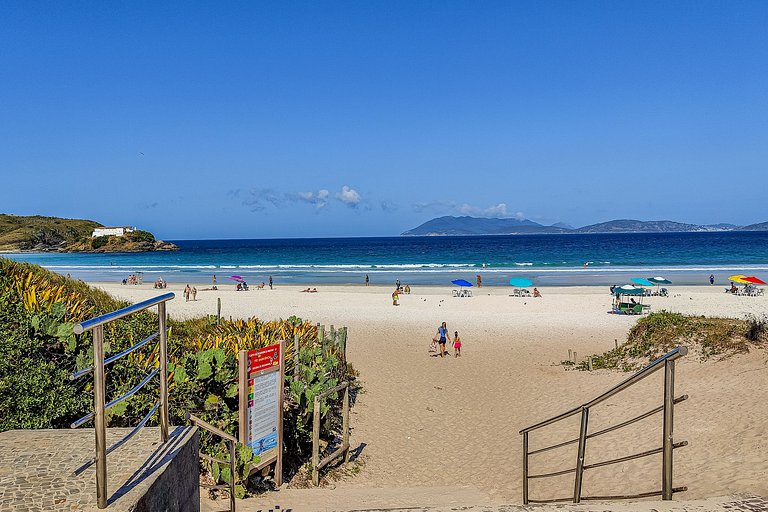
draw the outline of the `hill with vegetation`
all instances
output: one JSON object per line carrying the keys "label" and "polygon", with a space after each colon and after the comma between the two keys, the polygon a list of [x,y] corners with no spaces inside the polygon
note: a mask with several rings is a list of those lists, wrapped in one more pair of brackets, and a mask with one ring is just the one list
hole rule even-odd
{"label": "hill with vegetation", "polygon": [[152,233],[138,230],[122,236],[91,237],[94,229],[104,225],[91,220],[70,219],[40,216],[19,216],[0,213],[0,251],[8,252],[15,251],[99,252],[140,252],[160,250],[172,250],[179,249],[173,244],[156,239]]}
{"label": "hill with vegetation", "polygon": [[[750,315],[743,319],[693,316],[663,311],[652,313],[640,319],[629,331],[626,342],[607,352],[587,357],[592,360],[592,369],[619,369],[625,371],[636,371],[677,346],[685,345],[703,360],[715,357],[724,358],[735,354],[748,352],[752,349],[768,349],[768,317]],[[587,370],[590,366],[586,360],[576,365],[577,369]],[[563,362],[571,366],[573,362]]]}

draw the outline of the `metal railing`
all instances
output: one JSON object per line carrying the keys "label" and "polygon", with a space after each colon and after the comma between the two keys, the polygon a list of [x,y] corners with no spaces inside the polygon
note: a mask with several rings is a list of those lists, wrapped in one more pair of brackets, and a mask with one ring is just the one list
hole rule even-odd
{"label": "metal railing", "polygon": [[[72,380],[94,373],[94,411],[73,422],[70,427],[75,428],[94,418],[95,433],[97,504],[102,509],[107,507],[107,465],[106,456],[136,434],[148,421],[156,411],[160,410],[160,422],[161,442],[166,443],[169,435],[167,366],[167,327],[166,302],[175,298],[175,293],[168,293],[74,325],[74,333],[79,335],[88,331],[93,331],[93,365],[72,374],[68,377]],[[106,404],[105,367],[110,364],[144,346],[159,337],[159,365],[130,391]],[[142,388],[154,377],[159,374],[160,378],[159,387],[159,399],[134,429],[107,450],[106,444],[106,410],[132,396]],[[127,349],[106,359],[104,355],[104,325],[147,309],[158,305],[158,331]]]}
{"label": "metal railing", "polygon": [[199,457],[214,463],[228,464],[230,471],[230,480],[229,484],[211,485],[200,484],[201,487],[213,490],[228,489],[230,498],[229,501],[229,512],[236,512],[235,491],[235,482],[236,474],[235,470],[236,458],[236,452],[235,448],[238,441],[235,437],[219,429],[190,413],[186,413],[184,417],[194,425],[222,438],[228,442],[229,460],[219,459],[200,452]]}
{"label": "metal railing", "polygon": [[[335,387],[315,396],[314,401],[313,432],[312,478],[314,486],[319,486],[319,471],[340,455],[344,455],[344,462],[349,462],[349,450],[350,446],[349,439],[349,382],[344,382]],[[332,453],[320,460],[320,449],[319,445],[320,437],[320,423],[321,419],[320,408],[320,403],[325,397],[343,389],[344,392],[342,411],[342,444]]]}
{"label": "metal railing", "polygon": [[[523,438],[523,503],[579,502],[583,500],[610,500],[662,496],[662,500],[671,500],[673,493],[687,490],[687,487],[672,488],[673,449],[688,445],[687,441],[673,443],[673,425],[674,405],[689,398],[686,394],[675,399],[674,390],[675,360],[687,354],[688,348],[678,347],[657,359],[630,377],[599,396],[588,402],[556,416],[521,430]],[[595,468],[645,457],[662,452],[662,490],[629,495],[607,496],[582,496],[582,484],[584,471]],[[665,372],[663,404],[638,416],[593,433],[588,433],[589,412],[591,408],[633,385],[664,367]],[[661,447],[607,461],[585,464],[585,456],[587,440],[624,427],[651,416],[663,410],[663,441]],[[581,415],[580,430],[579,437],[529,452],[529,433],[533,431],[573,416],[577,414]],[[577,443],[576,467],[548,473],[529,475],[529,456]],[[559,476],[571,473],[575,473],[573,497],[541,500],[529,499],[529,480]]]}

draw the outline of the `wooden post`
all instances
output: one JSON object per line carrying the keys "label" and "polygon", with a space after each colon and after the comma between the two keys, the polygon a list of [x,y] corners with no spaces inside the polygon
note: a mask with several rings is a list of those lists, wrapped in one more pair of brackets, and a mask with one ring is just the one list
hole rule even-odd
{"label": "wooden post", "polygon": [[346,355],[347,337],[348,329],[345,325],[345,327],[343,327],[343,331],[341,339],[341,351],[343,358],[343,360],[346,364]]}
{"label": "wooden post", "polygon": [[571,361],[573,360],[572,349],[568,349],[568,360]]}
{"label": "wooden post", "polygon": [[235,494],[236,462],[236,457],[235,442],[229,439],[228,446],[229,444],[230,480],[229,488],[230,500],[230,512],[236,512]]}
{"label": "wooden post", "polygon": [[313,425],[313,439],[312,466],[312,481],[315,486],[319,486],[319,454],[320,420],[320,402],[319,397],[316,396],[314,400]]}
{"label": "wooden post", "polygon": [[325,331],[325,329],[323,325],[317,324],[318,328],[318,341],[321,347],[324,347]]}
{"label": "wooden post", "polygon": [[592,357],[589,357],[588,360],[588,370],[591,371],[593,370],[593,362]]}
{"label": "wooden post", "polygon": [[330,346],[335,350],[337,347],[337,332],[332,324],[330,327]]}
{"label": "wooden post", "polygon": [[217,299],[217,325],[219,325],[221,321],[221,299],[219,296]]}
{"label": "wooden post", "polygon": [[285,340],[280,340],[280,353],[279,364],[280,368],[278,405],[279,409],[278,415],[277,438],[277,459],[275,467],[275,482],[277,486],[282,486],[283,468],[283,452],[284,448],[283,433],[283,407],[284,399],[285,377]]}
{"label": "wooden post", "polygon": [[573,353],[574,363],[577,363],[577,353],[574,351]]}
{"label": "wooden post", "polygon": [[613,340],[615,341],[615,349],[618,349],[618,341],[617,339]]}
{"label": "wooden post", "polygon": [[240,350],[238,356],[239,367],[238,390],[238,414],[239,420],[238,435],[238,439],[241,444],[247,444],[248,428],[248,408],[248,367],[247,352],[244,350]]}
{"label": "wooden post", "polygon": [[294,368],[293,375],[294,379],[297,379],[299,375],[300,361],[300,340],[299,335],[297,332],[294,336]]}
{"label": "wooden post", "polygon": [[349,430],[349,385],[347,385],[344,390],[343,409],[343,424],[342,428],[343,430],[342,437],[343,446],[345,447],[344,458],[345,463],[349,462],[350,455]]}

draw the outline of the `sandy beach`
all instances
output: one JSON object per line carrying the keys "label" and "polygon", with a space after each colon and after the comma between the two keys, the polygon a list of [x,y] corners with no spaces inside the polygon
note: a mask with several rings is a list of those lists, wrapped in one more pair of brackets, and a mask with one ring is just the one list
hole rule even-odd
{"label": "sandy beach", "polygon": [[[521,494],[521,429],[584,402],[628,376],[614,371],[570,372],[559,364],[574,349],[580,358],[611,349],[616,339],[621,343],[637,318],[607,314],[612,303],[607,287],[543,288],[540,299],[509,297],[510,288],[475,288],[472,298],[453,298],[449,287],[415,287],[410,295],[401,295],[401,306],[392,307],[390,286],[318,286],[318,294],[300,293],[302,287],[275,285],[275,289],[235,292],[233,285],[219,285],[219,291],[203,290],[210,284],[198,284],[197,301],[184,302],[181,284],[170,283],[166,290],[178,294],[168,306],[171,317],[186,318],[215,313],[218,297],[225,317],[285,318],[294,315],[327,325],[349,327],[348,358],[360,373],[364,388],[352,412],[352,447],[360,450],[364,464],[358,475],[335,483],[338,493],[377,488],[447,488],[490,503],[519,503]],[[768,378],[768,353],[757,350],[722,361],[701,361],[695,352],[679,361],[675,393],[691,396],[676,408],[675,441],[687,440],[690,445],[675,451],[675,486],[689,486],[677,499],[697,499],[739,492],[768,495]],[[689,314],[737,317],[768,312],[768,298],[730,296],[720,286],[670,287],[671,296],[645,298],[654,311],[663,309]],[[660,488],[661,454],[586,472],[583,492],[585,496],[651,491]],[[661,446],[660,414],[588,443],[586,461],[596,462]],[[590,413],[591,432],[662,404],[662,373],[657,374]],[[462,357],[441,359],[428,352],[429,342],[440,322],[446,321],[451,334],[458,329],[463,342]],[[573,467],[576,455],[573,445],[531,458],[531,473]],[[567,497],[572,491],[572,474],[557,478],[531,481],[531,498]],[[531,450],[577,436],[578,419],[531,434]],[[116,296],[134,302],[157,294],[150,284],[131,286],[108,283],[93,283]]]}

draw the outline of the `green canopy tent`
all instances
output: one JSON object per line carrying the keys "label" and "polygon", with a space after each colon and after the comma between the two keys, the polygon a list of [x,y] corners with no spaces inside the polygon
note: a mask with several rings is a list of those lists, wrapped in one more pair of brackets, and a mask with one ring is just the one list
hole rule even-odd
{"label": "green canopy tent", "polygon": [[[641,303],[645,293],[644,289],[629,284],[617,287],[615,287],[613,291],[614,296],[613,313],[620,314],[641,314],[650,307]],[[625,297],[629,297],[628,301]]]}

